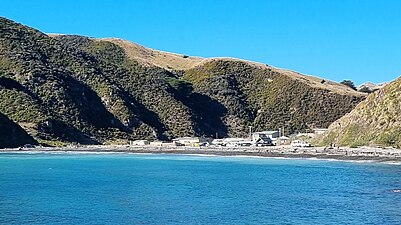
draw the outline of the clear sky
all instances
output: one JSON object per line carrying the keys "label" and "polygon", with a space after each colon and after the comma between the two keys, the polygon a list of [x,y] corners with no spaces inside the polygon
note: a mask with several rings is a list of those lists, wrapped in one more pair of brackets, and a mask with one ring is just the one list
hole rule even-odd
{"label": "clear sky", "polygon": [[224,56],[240,58],[259,62],[337,81],[350,78],[357,84],[367,81],[380,82],[392,80],[401,75],[401,1],[397,0],[222,0],[109,0],[0,0],[0,15],[48,33],[76,34],[94,37],[116,37],[126,39],[155,49],[205,57]]}

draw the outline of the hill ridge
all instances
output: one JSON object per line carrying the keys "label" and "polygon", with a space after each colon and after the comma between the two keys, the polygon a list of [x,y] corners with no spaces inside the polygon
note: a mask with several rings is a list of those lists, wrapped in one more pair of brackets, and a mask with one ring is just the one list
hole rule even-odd
{"label": "hill ridge", "polygon": [[[346,86],[327,79],[317,77],[310,75],[306,75],[296,71],[281,68],[269,65],[254,61],[231,57],[216,57],[204,58],[196,56],[189,56],[184,54],[180,54],[157,50],[143,46],[133,42],[119,38],[101,38],[97,40],[105,40],[116,44],[123,48],[129,57],[133,59],[139,60],[143,63],[161,67],[168,70],[187,70],[211,61],[218,60],[237,61],[244,62],[259,68],[274,70],[285,74],[295,79],[297,79],[311,86],[329,90],[334,92],[358,95],[363,97],[365,93],[358,92]],[[144,56],[153,54],[152,53],[161,55],[165,57],[175,57],[168,63],[164,64],[164,62],[150,59]],[[145,53],[142,57],[140,52],[134,52],[137,54],[133,54],[133,49],[140,49]],[[175,59],[177,64],[173,64]]]}

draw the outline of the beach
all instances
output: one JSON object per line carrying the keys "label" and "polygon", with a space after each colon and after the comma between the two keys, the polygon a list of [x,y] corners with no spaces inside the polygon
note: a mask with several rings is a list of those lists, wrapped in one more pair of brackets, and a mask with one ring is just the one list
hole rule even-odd
{"label": "beach", "polygon": [[89,145],[86,146],[52,147],[18,148],[1,149],[0,152],[32,152],[55,153],[59,152],[80,153],[139,153],[162,154],[195,154],[208,155],[231,156],[247,156],[270,157],[293,158],[335,159],[336,160],[365,160],[389,162],[390,161],[401,162],[401,150],[393,148],[384,148],[362,147],[357,148],[341,147],[332,148],[322,147],[317,147],[297,148],[289,146],[250,147],[220,147],[210,146],[206,147],[170,146],[140,146],[118,145]]}

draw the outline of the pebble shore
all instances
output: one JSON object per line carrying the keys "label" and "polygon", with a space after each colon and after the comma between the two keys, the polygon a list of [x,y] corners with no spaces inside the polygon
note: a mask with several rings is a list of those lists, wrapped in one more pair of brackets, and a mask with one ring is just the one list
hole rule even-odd
{"label": "pebble shore", "polygon": [[401,162],[401,149],[389,148],[375,148],[369,147],[349,148],[345,147],[333,148],[315,147],[301,148],[297,148],[289,146],[252,147],[196,147],[176,146],[178,147],[166,146],[161,147],[153,146],[138,146],[116,145],[103,145],[101,146],[80,146],[58,147],[44,147],[12,149],[2,149],[0,152],[75,152],[110,153],[114,152],[123,153],[144,153],[179,154],[200,154],[211,155],[234,156],[249,156],[272,157],[299,158],[337,159],[340,160],[362,160],[385,161],[394,161]]}

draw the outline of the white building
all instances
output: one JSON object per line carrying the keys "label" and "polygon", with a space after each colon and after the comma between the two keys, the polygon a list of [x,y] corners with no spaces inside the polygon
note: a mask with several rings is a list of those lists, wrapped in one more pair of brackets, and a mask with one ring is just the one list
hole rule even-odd
{"label": "white building", "polygon": [[192,146],[200,146],[205,145],[211,142],[211,140],[210,138],[194,137],[183,137],[179,138],[173,139],[173,142],[177,144],[177,145]]}
{"label": "white building", "polygon": [[250,139],[238,138],[226,138],[222,139],[214,139],[212,142],[213,145],[225,146],[230,147],[245,146],[249,146],[253,144],[253,143]]}
{"label": "white building", "polygon": [[147,140],[137,140],[133,141],[130,141],[130,145],[137,146],[141,146],[148,145],[151,143]]}

